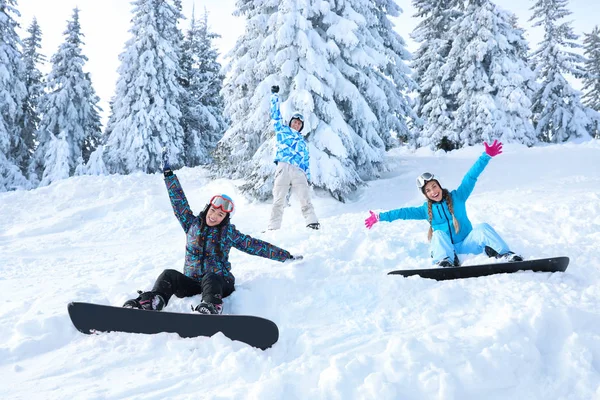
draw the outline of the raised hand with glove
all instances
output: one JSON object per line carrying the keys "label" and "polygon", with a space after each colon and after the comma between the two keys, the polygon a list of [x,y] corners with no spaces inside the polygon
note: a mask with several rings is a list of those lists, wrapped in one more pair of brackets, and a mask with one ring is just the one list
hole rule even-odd
{"label": "raised hand with glove", "polygon": [[162,147],[162,160],[163,168],[162,166],[164,176],[166,177],[174,175],[173,174],[170,164],[169,163],[168,152],[166,147]]}
{"label": "raised hand with glove", "polygon": [[495,139],[492,145],[488,145],[488,143],[484,141],[485,151],[489,156],[494,157],[502,153],[502,143]]}

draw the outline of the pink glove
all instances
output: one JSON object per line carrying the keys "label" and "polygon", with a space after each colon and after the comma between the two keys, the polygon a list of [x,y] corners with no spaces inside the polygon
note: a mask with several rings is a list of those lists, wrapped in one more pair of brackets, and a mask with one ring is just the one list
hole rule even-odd
{"label": "pink glove", "polygon": [[497,155],[502,153],[502,143],[497,140],[494,140],[493,144],[491,146],[486,143],[488,142],[484,142],[485,150],[485,151],[489,156],[493,157]]}
{"label": "pink glove", "polygon": [[371,229],[373,225],[379,221],[379,215],[374,213],[371,210],[370,213],[370,217],[365,220],[365,224],[366,228]]}

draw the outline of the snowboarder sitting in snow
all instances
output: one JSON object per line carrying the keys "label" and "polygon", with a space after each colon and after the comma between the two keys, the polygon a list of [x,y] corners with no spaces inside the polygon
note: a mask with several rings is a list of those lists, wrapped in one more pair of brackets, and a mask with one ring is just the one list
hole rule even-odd
{"label": "snowboarder sitting in snow", "polygon": [[458,188],[450,192],[442,187],[433,174],[424,173],[417,178],[417,186],[428,200],[420,207],[407,207],[376,214],[370,211],[370,217],[365,220],[365,225],[369,229],[379,221],[386,221],[390,222],[399,219],[419,219],[428,220],[430,225],[428,236],[431,254],[434,263],[442,267],[450,267],[459,265],[457,254],[478,254],[485,252],[490,257],[500,258],[510,262],[523,261],[522,257],[510,251],[508,246],[489,224],[483,223],[473,227],[467,215],[466,208],[466,201],[473,190],[477,179],[492,157],[502,153],[502,144],[496,140],[491,146],[484,142],[485,151],[467,173]]}
{"label": "snowboarder sitting in snow", "polygon": [[148,292],[141,292],[138,298],[127,301],[122,307],[136,308],[148,310],[161,310],[166,306],[172,295],[182,298],[202,294],[202,301],[194,310],[203,314],[220,314],[222,310],[222,299],[230,295],[234,290],[235,279],[231,272],[231,265],[228,259],[231,246],[250,254],[282,262],[302,259],[302,256],[294,256],[287,251],[268,243],[239,232],[231,222],[231,218],[235,210],[234,202],[226,195],[213,196],[202,212],[196,217],[191,210],[178,179],[171,170],[167,156],[163,153],[163,169],[165,181],[172,207],[176,216],[186,233],[186,251],[184,267],[184,273],[171,269],[164,270],[156,281],[152,290]]}
{"label": "snowboarder sitting in snow", "polygon": [[320,226],[311,201],[308,181],[310,180],[309,159],[309,152],[305,139],[301,134],[304,124],[304,117],[298,112],[293,114],[288,126],[283,125],[279,105],[279,86],[271,86],[271,119],[275,130],[277,143],[277,153],[274,161],[277,166],[273,190],[273,205],[268,230],[275,230],[280,229],[287,195],[291,187],[292,194],[297,196],[301,205],[301,210],[308,227],[317,230]]}

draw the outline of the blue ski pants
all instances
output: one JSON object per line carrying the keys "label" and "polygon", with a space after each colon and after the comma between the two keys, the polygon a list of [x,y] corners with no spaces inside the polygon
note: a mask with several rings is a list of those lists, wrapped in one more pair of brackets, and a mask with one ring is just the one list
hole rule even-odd
{"label": "blue ski pants", "polygon": [[452,243],[448,234],[439,230],[434,231],[430,245],[431,256],[434,264],[447,257],[452,263],[456,254],[480,254],[484,251],[485,246],[489,246],[499,254],[504,254],[510,251],[508,246],[504,241],[490,225],[486,223],[482,223],[475,226],[462,242]]}

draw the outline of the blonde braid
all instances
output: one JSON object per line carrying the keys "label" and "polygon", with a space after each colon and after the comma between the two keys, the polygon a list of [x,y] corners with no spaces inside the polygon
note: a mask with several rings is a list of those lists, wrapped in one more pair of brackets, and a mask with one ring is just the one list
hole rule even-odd
{"label": "blonde braid", "polygon": [[444,189],[443,188],[443,193],[444,199],[447,202],[448,208],[452,216],[454,228],[455,228],[455,232],[458,233],[460,229],[460,227],[458,222],[454,215],[452,198],[448,190]]}
{"label": "blonde braid", "polygon": [[433,215],[432,214],[432,201],[428,199],[428,213],[429,221],[430,225],[428,233],[428,241],[430,242],[432,238],[433,233],[432,224]]}

